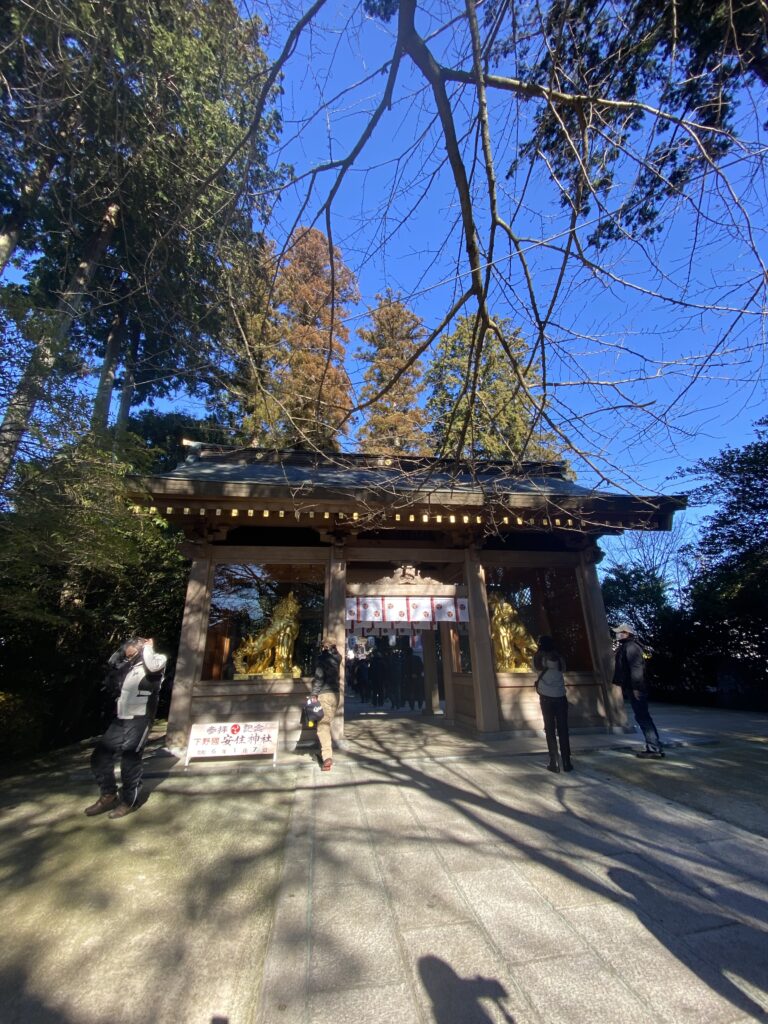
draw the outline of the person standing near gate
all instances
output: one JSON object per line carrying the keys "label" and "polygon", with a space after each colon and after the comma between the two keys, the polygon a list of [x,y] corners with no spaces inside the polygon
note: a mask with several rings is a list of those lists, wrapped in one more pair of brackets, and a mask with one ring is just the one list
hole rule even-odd
{"label": "person standing near gate", "polygon": [[618,642],[615,654],[615,665],[613,683],[621,687],[624,697],[629,699],[637,724],[643,733],[646,741],[646,750],[636,753],[637,757],[647,759],[662,759],[664,755],[658,732],[648,709],[648,689],[646,681],[643,650],[635,638],[634,628],[626,622],[616,627],[613,631]]}
{"label": "person standing near gate", "polygon": [[569,772],[573,770],[571,755],[568,722],[568,704],[564,679],[565,661],[558,651],[551,636],[541,635],[538,640],[533,660],[534,667],[539,673],[535,686],[539,697],[549,755],[548,771],[560,773],[560,765],[558,761],[558,739],[563,772]]}
{"label": "person standing near gate", "polygon": [[[98,740],[91,757],[91,767],[100,789],[100,797],[84,811],[87,816],[95,816],[107,812],[110,819],[120,819],[136,809],[143,773],[142,759],[143,751],[156,711],[167,660],[166,656],[155,652],[152,639],[131,637],[109,659],[109,671],[104,685],[116,700],[115,716],[102,737]],[[115,761],[119,755],[121,762],[121,793],[119,798],[115,774]]]}
{"label": "person standing near gate", "polygon": [[330,771],[332,767],[332,744],[331,723],[338,709],[340,700],[340,678],[341,656],[336,646],[328,637],[322,642],[316,665],[311,693],[317,697],[323,709],[323,717],[317,722],[317,735],[320,746],[320,758],[322,771]]}

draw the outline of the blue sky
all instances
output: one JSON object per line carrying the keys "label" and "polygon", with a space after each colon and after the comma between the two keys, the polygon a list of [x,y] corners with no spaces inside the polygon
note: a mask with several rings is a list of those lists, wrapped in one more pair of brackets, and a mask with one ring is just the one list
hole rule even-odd
{"label": "blue sky", "polygon": [[[586,453],[573,461],[581,482],[607,484],[640,493],[685,490],[686,482],[671,479],[677,470],[753,437],[753,423],[765,412],[764,311],[759,252],[767,252],[765,179],[742,154],[734,153],[717,182],[706,182],[695,218],[689,197],[670,210],[654,243],[617,242],[600,257],[600,270],[569,265],[561,291],[556,294],[566,217],[550,177],[507,172],[530,123],[531,107],[492,93],[489,103],[501,215],[515,226],[533,285],[528,287],[521,262],[499,238],[494,251],[489,301],[492,314],[512,320],[532,344],[536,337],[533,309],[553,306],[547,329],[546,355],[553,417]],[[345,178],[332,207],[333,240],[360,283],[361,300],[347,318],[353,341],[379,291],[392,287],[432,330],[466,284],[467,274],[455,186],[447,170],[442,139],[435,128],[435,105],[419,76],[406,59],[389,109]],[[297,220],[327,230],[322,205],[335,179],[333,172],[319,173],[314,193],[306,200],[307,174],[320,164],[347,156],[381,96],[392,49],[393,27],[365,17],[357,4],[337,3],[325,7],[315,27],[305,33],[286,68],[279,105],[284,119],[282,142],[272,159],[293,164],[298,181],[281,195],[266,230],[281,242]],[[419,15],[418,27],[446,65],[468,66],[461,24],[441,33],[444,16],[461,8],[435,2]],[[282,2],[257,8],[272,30],[265,44],[274,56],[303,5]],[[469,129],[474,110],[470,93],[453,90],[454,108],[467,168],[479,145]],[[488,195],[479,161],[470,172],[481,239],[488,241]],[[745,93],[743,105],[743,136],[754,154],[764,151],[763,131]],[[360,364],[350,357],[347,365],[354,384],[360,384]],[[629,176],[616,184],[616,206],[632,183]],[[702,369],[701,353],[716,353]],[[183,404],[202,415],[206,410],[187,401]],[[579,231],[584,240],[591,229],[588,222]]]}
{"label": "blue sky", "polygon": [[[589,455],[577,465],[580,480],[589,484],[603,477],[631,491],[679,491],[685,485],[669,478],[682,466],[753,438],[752,424],[766,411],[763,354],[764,309],[751,293],[759,289],[760,266],[753,249],[766,251],[764,181],[751,179],[748,163],[734,158],[694,218],[687,200],[671,212],[654,244],[618,243],[601,256],[602,273],[573,267],[555,305],[546,346],[554,414]],[[384,287],[395,289],[430,328],[437,325],[466,280],[467,268],[459,229],[456,191],[446,170],[441,140],[434,128],[435,106],[412,68],[406,62],[389,111],[347,175],[331,209],[334,241],[359,281],[361,302],[347,320],[353,334]],[[322,162],[346,156],[382,93],[385,74],[377,73],[391,54],[392,28],[363,17],[357,8],[340,5],[323,11],[322,27],[303,38],[287,69],[280,103],[285,123],[280,159],[291,162],[298,176]],[[552,301],[566,219],[549,180],[503,179],[531,111],[522,108],[510,119],[507,98],[490,97],[491,115],[501,127],[493,138],[503,216],[513,218],[536,287],[532,298],[518,261],[497,244],[489,302],[494,315],[513,318],[527,337],[535,337],[531,306]],[[306,196],[304,177],[281,197],[268,229],[276,239],[288,233]],[[299,221],[327,229],[321,206],[334,177],[323,173]],[[460,62],[459,42],[442,34],[431,42],[445,63]],[[488,223],[483,181],[473,180],[481,233]],[[465,94],[456,103],[458,128],[466,127],[469,102]],[[438,19],[421,16],[422,35],[438,26]],[[359,383],[360,367],[349,361],[350,375]],[[275,52],[282,41],[278,30],[270,43]],[[464,147],[468,162],[474,140],[468,138]],[[704,369],[701,352],[715,353]],[[749,137],[754,148],[762,146],[761,137]],[[748,220],[753,250],[746,242]]]}

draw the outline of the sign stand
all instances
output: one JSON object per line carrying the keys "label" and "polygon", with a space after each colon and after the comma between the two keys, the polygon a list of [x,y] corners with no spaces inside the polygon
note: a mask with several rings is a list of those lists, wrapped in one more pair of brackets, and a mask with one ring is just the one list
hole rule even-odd
{"label": "sign stand", "polygon": [[279,733],[279,722],[275,721],[259,722],[195,723],[191,728],[184,767],[188,767],[191,759],[198,758],[243,757],[257,755],[272,755],[273,767],[277,767],[277,757]]}

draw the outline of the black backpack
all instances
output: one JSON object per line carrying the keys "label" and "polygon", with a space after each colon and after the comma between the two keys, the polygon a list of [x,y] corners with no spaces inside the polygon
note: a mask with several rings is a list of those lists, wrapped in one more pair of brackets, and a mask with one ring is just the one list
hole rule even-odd
{"label": "black backpack", "polygon": [[322,706],[316,697],[310,695],[302,707],[302,724],[307,728],[313,729],[324,716],[324,712]]}

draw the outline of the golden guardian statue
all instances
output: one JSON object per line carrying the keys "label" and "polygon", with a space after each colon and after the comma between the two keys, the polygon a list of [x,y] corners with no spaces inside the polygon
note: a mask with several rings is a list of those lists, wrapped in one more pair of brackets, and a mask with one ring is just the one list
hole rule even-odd
{"label": "golden guardian statue", "polygon": [[516,608],[499,594],[494,593],[489,596],[489,608],[491,615],[491,632],[495,666],[498,673],[531,672],[533,656],[536,650],[536,643],[520,617]]}
{"label": "golden guardian statue", "polygon": [[278,601],[274,608],[270,624],[258,633],[245,637],[238,647],[234,655],[234,662],[237,675],[242,676],[259,675],[273,677],[291,676],[297,674],[292,666],[294,646],[299,633],[300,621],[300,606],[293,592],[289,592],[287,596]]}

